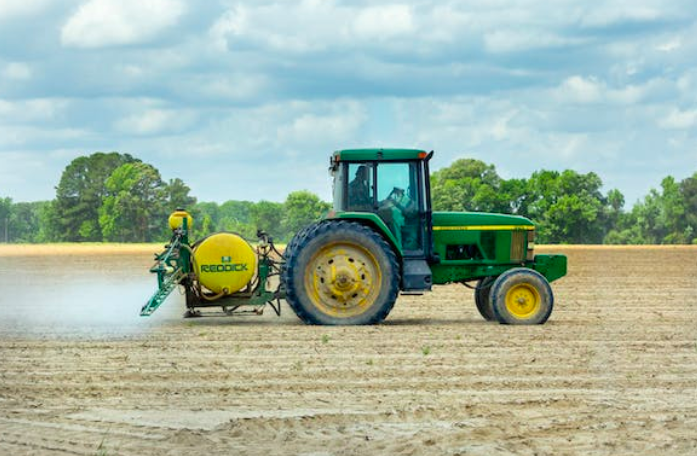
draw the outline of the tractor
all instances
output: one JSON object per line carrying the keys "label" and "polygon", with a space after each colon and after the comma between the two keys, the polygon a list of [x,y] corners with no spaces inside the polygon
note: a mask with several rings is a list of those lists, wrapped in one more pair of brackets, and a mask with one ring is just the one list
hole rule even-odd
{"label": "tractor", "polygon": [[[260,314],[268,304],[279,316],[283,299],[304,323],[323,325],[362,325],[379,323],[387,317],[400,294],[419,295],[432,290],[433,285],[461,283],[474,289],[475,305],[484,319],[505,324],[544,324],[552,314],[554,299],[550,283],[566,275],[567,261],[565,255],[535,255],[535,225],[526,218],[512,215],[466,212],[433,212],[431,206],[429,163],[434,153],[410,149],[352,149],[336,151],[330,158],[330,172],[333,177],[333,209],[320,220],[298,231],[281,254],[267,234],[259,230],[256,249],[235,233],[217,233],[193,243],[188,242],[192,219],[184,210],[170,215],[173,237],[150,271],[158,274],[158,290],[140,312],[145,316],[154,312],[177,285],[183,285],[187,309],[185,316],[200,316],[200,308],[219,307],[229,316],[246,311]],[[270,285],[275,275],[277,286]]]}

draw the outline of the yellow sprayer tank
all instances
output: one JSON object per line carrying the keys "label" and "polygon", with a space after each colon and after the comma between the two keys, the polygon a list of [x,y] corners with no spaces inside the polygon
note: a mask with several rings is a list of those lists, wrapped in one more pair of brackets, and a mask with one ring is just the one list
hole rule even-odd
{"label": "yellow sprayer tank", "polygon": [[232,233],[216,233],[204,239],[194,247],[194,259],[195,271],[199,281],[204,287],[215,293],[228,295],[243,289],[252,279],[256,271],[257,257],[251,245],[240,236]]}

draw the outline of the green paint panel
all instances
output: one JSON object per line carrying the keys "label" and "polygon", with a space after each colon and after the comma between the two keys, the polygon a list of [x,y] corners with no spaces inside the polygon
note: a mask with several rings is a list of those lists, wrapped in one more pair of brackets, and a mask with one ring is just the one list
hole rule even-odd
{"label": "green paint panel", "polygon": [[512,268],[521,265],[511,265],[509,264],[503,265],[490,261],[488,262],[451,262],[447,264],[442,263],[436,264],[431,266],[434,284],[439,285],[457,282],[467,281],[489,276],[495,277]]}
{"label": "green paint panel", "polygon": [[566,275],[567,271],[567,257],[564,255],[557,255],[536,255],[534,261],[533,269],[539,272],[546,277],[549,282],[556,280]]}
{"label": "green paint panel", "polygon": [[335,161],[397,161],[422,159],[426,151],[413,149],[347,149],[334,152],[333,157]]}
{"label": "green paint panel", "polygon": [[[527,235],[523,234],[535,227],[531,221],[522,217],[500,214],[472,213],[455,213],[435,212],[433,216],[433,234],[435,251],[446,265],[453,260],[466,260],[470,263],[486,261],[494,261],[500,264],[521,264],[523,256],[511,259],[512,243],[520,244],[516,251],[522,253],[527,250]],[[514,231],[520,234],[513,236]]]}
{"label": "green paint panel", "polygon": [[534,227],[534,224],[529,219],[518,216],[501,214],[464,212],[433,212],[433,228],[441,226],[449,227],[456,226],[489,226],[494,225],[511,226],[509,225],[520,226],[522,230],[528,227]]}
{"label": "green paint panel", "polygon": [[377,214],[369,212],[334,212],[325,218],[329,219],[356,220],[371,225],[384,236],[395,250],[398,255],[402,256],[402,249],[394,235],[390,230],[385,223]]}

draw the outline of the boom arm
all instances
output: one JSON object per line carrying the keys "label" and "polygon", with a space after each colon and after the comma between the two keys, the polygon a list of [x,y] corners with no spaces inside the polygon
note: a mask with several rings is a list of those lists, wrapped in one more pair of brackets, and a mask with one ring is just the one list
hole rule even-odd
{"label": "boom arm", "polygon": [[157,273],[158,289],[149,300],[141,309],[140,316],[149,316],[154,313],[176,287],[187,275],[190,271],[190,249],[188,244],[187,225],[187,220],[184,219],[182,228],[175,230],[172,238],[169,244],[165,246],[166,250],[159,254],[154,255],[156,262],[150,269],[150,273]]}

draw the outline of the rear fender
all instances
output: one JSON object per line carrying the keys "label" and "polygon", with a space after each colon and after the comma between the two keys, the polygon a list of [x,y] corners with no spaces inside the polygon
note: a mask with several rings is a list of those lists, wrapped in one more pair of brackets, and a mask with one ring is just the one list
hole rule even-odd
{"label": "rear fender", "polygon": [[334,219],[349,220],[353,220],[359,223],[369,226],[383,236],[383,237],[390,245],[399,258],[403,258],[403,252],[394,235],[383,221],[378,215],[373,213],[351,212],[335,212],[327,215],[326,219],[330,220]]}

